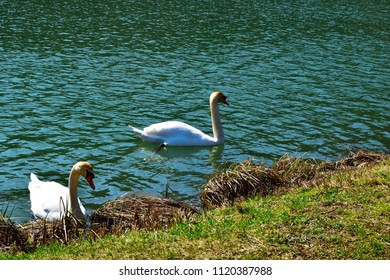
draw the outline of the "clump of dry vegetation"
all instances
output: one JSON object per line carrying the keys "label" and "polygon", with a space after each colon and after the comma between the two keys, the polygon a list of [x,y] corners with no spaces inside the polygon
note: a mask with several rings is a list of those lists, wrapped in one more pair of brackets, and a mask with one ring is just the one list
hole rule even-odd
{"label": "clump of dry vegetation", "polygon": [[321,161],[314,159],[307,159],[290,157],[285,155],[275,162],[271,169],[260,165],[256,165],[253,161],[249,160],[239,163],[232,164],[228,169],[222,168],[215,171],[213,175],[204,186],[201,196],[201,201],[206,208],[214,208],[223,205],[231,205],[240,200],[247,197],[258,196],[264,196],[296,187],[301,184],[310,185],[317,184],[320,180],[334,172],[338,172],[346,170],[349,168],[361,168],[373,163],[379,162],[390,156],[385,154],[379,154],[370,152],[356,151],[345,158],[335,162]]}
{"label": "clump of dry vegetation", "polygon": [[188,219],[195,214],[198,213],[198,209],[187,204],[169,199],[157,198],[156,197],[124,195],[114,200],[107,202],[94,212],[91,217],[91,228],[100,235],[103,235],[108,232],[114,233],[137,229],[147,229],[151,230],[160,229],[165,229],[173,223],[179,220]]}
{"label": "clump of dry vegetation", "polygon": [[0,251],[6,251],[10,252],[17,251],[26,251],[31,247],[28,241],[27,237],[21,229],[13,222],[7,218],[0,215]]}
{"label": "clump of dry vegetation", "polygon": [[40,219],[33,221],[25,223],[19,226],[24,233],[29,239],[31,243],[36,247],[40,245],[45,245],[49,244],[53,242],[58,242],[62,244],[66,245],[79,238],[83,236],[87,236],[89,233],[84,224],[77,221],[73,216],[65,215],[60,221],[56,221],[50,222]]}
{"label": "clump of dry vegetation", "polygon": [[209,208],[226,204],[231,204],[244,197],[248,197],[258,195],[265,196],[274,192],[276,188],[283,186],[284,182],[280,176],[274,170],[255,164],[250,159],[241,163],[234,163],[226,170],[221,169],[217,170],[209,181],[204,185],[204,189],[201,194],[201,200],[204,207]]}

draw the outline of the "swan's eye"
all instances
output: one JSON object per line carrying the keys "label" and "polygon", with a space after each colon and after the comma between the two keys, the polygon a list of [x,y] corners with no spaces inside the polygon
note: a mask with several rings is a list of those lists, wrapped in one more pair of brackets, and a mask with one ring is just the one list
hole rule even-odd
{"label": "swan's eye", "polygon": [[90,172],[92,171],[86,170],[86,177],[90,177],[90,178],[94,179],[95,177],[94,173]]}
{"label": "swan's eye", "polygon": [[227,101],[227,97],[223,95],[222,96],[222,103],[227,104],[225,105],[229,105],[229,103]]}

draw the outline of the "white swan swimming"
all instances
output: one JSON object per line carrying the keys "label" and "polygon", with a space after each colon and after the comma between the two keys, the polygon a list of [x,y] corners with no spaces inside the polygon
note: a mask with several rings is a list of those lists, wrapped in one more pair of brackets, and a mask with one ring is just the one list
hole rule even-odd
{"label": "white swan swimming", "polygon": [[86,211],[79,199],[77,193],[77,188],[80,175],[85,177],[92,189],[96,189],[93,182],[94,176],[92,166],[87,162],[77,162],[72,168],[69,175],[68,188],[56,182],[46,182],[39,180],[35,174],[31,173],[30,177],[31,181],[28,186],[30,193],[31,209],[34,215],[37,217],[50,221],[60,220],[68,211],[76,218],[81,221],[85,221],[86,217]]}
{"label": "white swan swimming", "polygon": [[224,134],[220,118],[218,103],[223,103],[229,106],[226,96],[220,92],[213,92],[210,96],[210,107],[213,133],[213,137],[209,136],[198,129],[182,122],[176,121],[171,121],[163,122],[151,125],[141,130],[129,125],[129,128],[141,137],[144,141],[158,143],[163,146],[208,146],[222,144],[224,141]]}

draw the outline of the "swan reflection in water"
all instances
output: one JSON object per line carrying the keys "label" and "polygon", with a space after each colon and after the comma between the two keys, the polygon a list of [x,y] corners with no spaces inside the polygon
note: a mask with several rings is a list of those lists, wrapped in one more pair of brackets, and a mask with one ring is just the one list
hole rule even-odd
{"label": "swan reflection in water", "polygon": [[222,158],[222,154],[224,149],[224,145],[197,147],[165,147],[156,154],[155,146],[149,143],[145,143],[139,150],[143,153],[148,155],[142,159],[145,161],[161,162],[162,163],[170,161],[174,159],[189,158],[193,158],[196,160],[200,160],[205,157],[205,153],[209,154],[208,161],[213,168],[217,168],[221,162]]}

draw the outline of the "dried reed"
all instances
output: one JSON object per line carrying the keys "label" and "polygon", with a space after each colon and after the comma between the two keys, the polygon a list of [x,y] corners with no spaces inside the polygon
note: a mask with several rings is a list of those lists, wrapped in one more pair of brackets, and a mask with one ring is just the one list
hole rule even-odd
{"label": "dried reed", "polygon": [[136,196],[124,195],[114,200],[104,203],[102,207],[93,212],[91,216],[91,228],[100,235],[110,232],[111,233],[119,233],[130,230],[139,229],[145,229],[152,230],[166,228],[174,222],[180,220],[189,218],[198,213],[198,209],[187,204],[169,199],[143,196],[138,197]]}
{"label": "dried reed", "polygon": [[241,163],[233,163],[227,170],[221,169],[216,170],[211,179],[204,185],[204,189],[201,194],[201,200],[205,208],[208,208],[225,204],[229,205],[242,198],[257,195],[265,196],[273,192],[278,187],[283,185],[284,183],[280,176],[275,171],[253,163],[250,159]]}
{"label": "dried reed", "polygon": [[57,221],[50,222],[42,219],[25,223],[20,226],[28,237],[31,243],[35,246],[49,244],[56,241],[62,244],[68,244],[72,241],[86,235],[87,230],[84,223],[82,223],[77,220],[71,215],[64,215],[61,220]]}
{"label": "dried reed", "polygon": [[17,251],[28,251],[31,247],[29,244],[27,237],[20,227],[13,222],[9,219],[0,215],[0,251],[6,251],[10,252]]}
{"label": "dried reed", "polygon": [[358,151],[352,153],[347,157],[338,161],[333,162],[310,159],[296,158],[285,155],[275,162],[271,169],[263,166],[254,164],[253,161],[249,160],[239,163],[234,163],[228,168],[223,164],[212,176],[204,186],[201,195],[201,201],[205,208],[211,208],[218,207],[222,205],[230,205],[243,198],[258,195],[264,196],[273,193],[295,187],[301,184],[312,185],[331,173],[345,170],[349,168],[360,168],[372,163],[379,162],[390,156],[387,154],[379,154],[371,152]]}

